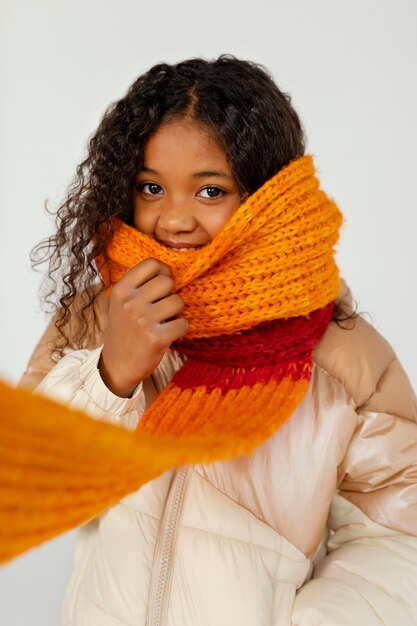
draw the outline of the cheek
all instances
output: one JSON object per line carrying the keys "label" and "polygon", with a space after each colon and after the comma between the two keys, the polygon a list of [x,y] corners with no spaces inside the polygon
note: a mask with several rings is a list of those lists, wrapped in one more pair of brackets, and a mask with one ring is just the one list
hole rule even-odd
{"label": "cheek", "polygon": [[134,209],[134,215],[133,222],[136,229],[146,234],[152,234],[154,229],[154,222],[155,220],[151,212],[147,211],[137,206]]}
{"label": "cheek", "polygon": [[201,222],[207,232],[213,237],[220,231],[232,215],[234,213],[234,209],[225,209],[221,211],[214,211],[205,215],[201,220]]}

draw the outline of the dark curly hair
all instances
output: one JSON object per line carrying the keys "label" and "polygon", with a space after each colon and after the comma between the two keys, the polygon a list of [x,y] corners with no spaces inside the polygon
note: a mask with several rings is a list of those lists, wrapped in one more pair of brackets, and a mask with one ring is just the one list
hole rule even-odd
{"label": "dark curly hair", "polygon": [[[240,60],[231,55],[222,55],[211,61],[195,58],[175,64],[159,63],[135,80],[124,97],[108,107],[94,135],[89,139],[87,157],[76,167],[76,175],[69,187],[66,199],[56,210],[57,232],[33,248],[31,257],[34,267],[49,260],[49,269],[44,285],[46,302],[59,310],[55,324],[63,341],[58,347],[60,354],[68,344],[79,348],[87,334],[92,312],[95,321],[95,300],[103,288],[94,260],[105,248],[112,235],[111,219],[116,216],[131,225],[133,218],[133,194],[135,174],[142,168],[146,142],[162,122],[188,117],[206,125],[225,151],[242,196],[252,193],[291,160],[305,153],[304,133],[298,116],[291,104],[291,97],[280,90],[264,67],[253,62]],[[70,338],[67,328],[71,317],[71,305],[77,293],[83,293],[83,303]]]}

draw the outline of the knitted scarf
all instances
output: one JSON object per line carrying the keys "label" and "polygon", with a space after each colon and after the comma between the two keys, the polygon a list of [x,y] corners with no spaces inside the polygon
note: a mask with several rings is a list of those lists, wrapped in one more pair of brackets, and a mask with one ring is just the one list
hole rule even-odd
{"label": "knitted scarf", "polygon": [[176,290],[185,300],[183,315],[190,322],[187,336],[171,346],[188,358],[169,384],[143,414],[134,433],[71,412],[44,398],[31,396],[30,412],[22,407],[22,392],[10,393],[7,388],[0,387],[0,401],[7,404],[0,430],[0,560],[7,560],[34,545],[86,521],[167,469],[188,463],[216,461],[250,453],[282,426],[305,395],[312,373],[312,352],[329,324],[339,287],[339,277],[333,254],[343,216],[335,204],[320,188],[310,154],[293,160],[253,194],[236,211],[212,241],[201,249],[183,252],[171,249],[115,219],[114,233],[104,255],[96,260],[106,286],[110,289],[130,267],[152,256],[171,266]]}

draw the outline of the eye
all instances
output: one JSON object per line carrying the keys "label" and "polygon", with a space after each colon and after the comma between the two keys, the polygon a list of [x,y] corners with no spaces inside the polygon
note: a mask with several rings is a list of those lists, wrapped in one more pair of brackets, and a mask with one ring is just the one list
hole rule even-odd
{"label": "eye", "polygon": [[225,193],[223,190],[215,186],[205,186],[200,192],[201,195],[203,192],[207,192],[207,195],[203,195],[202,197],[209,198],[215,198],[219,197]]}
{"label": "eye", "polygon": [[136,187],[139,191],[144,193],[148,195],[158,195],[162,190],[162,188],[158,185],[154,183],[138,183],[137,182]]}

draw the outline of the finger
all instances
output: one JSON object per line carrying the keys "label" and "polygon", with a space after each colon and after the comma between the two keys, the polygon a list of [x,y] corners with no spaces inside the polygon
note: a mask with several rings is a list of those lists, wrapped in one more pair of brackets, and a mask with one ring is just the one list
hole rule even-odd
{"label": "finger", "polygon": [[169,345],[173,342],[185,336],[188,331],[189,325],[188,321],[184,318],[179,318],[162,324],[160,328],[161,336],[164,340],[167,345]]}
{"label": "finger", "polygon": [[118,283],[121,284],[127,289],[135,289],[140,287],[148,281],[158,275],[163,274],[170,276],[172,275],[171,269],[168,265],[157,259],[151,257],[151,258],[146,259],[129,270],[126,273]]}
{"label": "finger", "polygon": [[152,278],[139,288],[136,291],[135,297],[141,300],[139,301],[150,303],[155,303],[173,293],[174,283],[173,277],[169,275],[165,274],[160,274]]}
{"label": "finger", "polygon": [[185,305],[183,299],[177,294],[173,294],[157,302],[156,304],[152,305],[152,316],[155,321],[159,323],[165,322],[178,315],[183,311]]}

